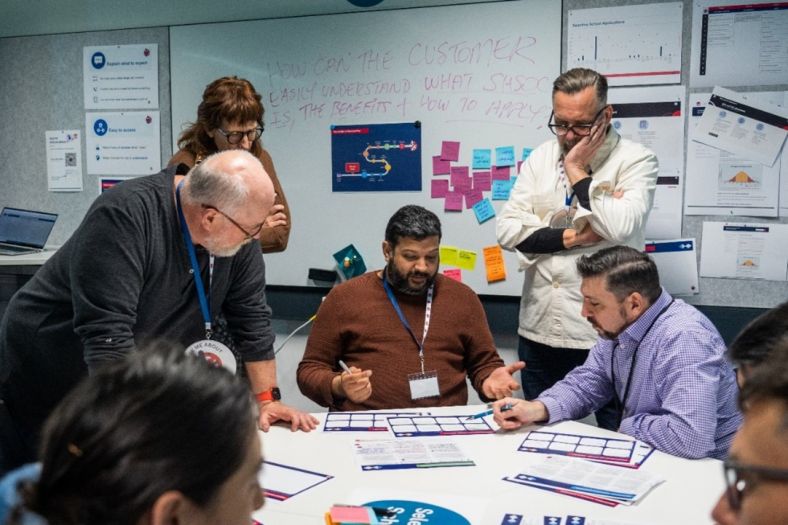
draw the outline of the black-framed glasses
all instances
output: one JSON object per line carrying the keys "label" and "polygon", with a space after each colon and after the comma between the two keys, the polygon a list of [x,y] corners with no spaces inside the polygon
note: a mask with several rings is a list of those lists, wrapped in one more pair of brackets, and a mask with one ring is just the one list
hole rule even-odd
{"label": "black-framed glasses", "polygon": [[592,129],[600,115],[608,107],[604,105],[596,114],[591,122],[592,123],[570,125],[564,124],[557,124],[553,122],[554,116],[554,112],[551,111],[551,115],[548,123],[548,127],[552,133],[558,136],[564,136],[571,130],[575,135],[583,137],[590,135]]}
{"label": "black-framed glasses", "polygon": [[254,238],[261,232],[264,222],[259,224],[252,233],[247,230],[231,217],[227,214],[214,206],[202,205],[206,208],[212,209],[219,213],[231,222],[235,226],[241,231],[245,234],[245,240],[249,240]]}
{"label": "black-framed glasses", "polygon": [[264,127],[259,125],[258,127],[245,131],[235,131],[229,132],[217,127],[217,129],[225,138],[229,144],[236,145],[240,143],[244,136],[251,142],[253,142],[261,137]]}
{"label": "black-framed glasses", "polygon": [[735,461],[728,460],[723,463],[723,469],[726,485],[726,494],[730,508],[734,510],[740,509],[742,500],[745,495],[747,490],[751,489],[759,483],[766,481],[777,482],[788,482],[788,469],[779,469],[761,466],[745,465],[739,463]]}

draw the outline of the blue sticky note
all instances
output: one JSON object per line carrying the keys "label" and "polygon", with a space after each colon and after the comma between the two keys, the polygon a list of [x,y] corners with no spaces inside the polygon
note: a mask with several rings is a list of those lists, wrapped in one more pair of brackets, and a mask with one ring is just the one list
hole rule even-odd
{"label": "blue sticky note", "polygon": [[492,183],[492,200],[509,200],[512,185],[511,181],[501,180],[493,180]]}
{"label": "blue sticky note", "polygon": [[522,152],[522,156],[521,160],[524,161],[529,157],[533,150],[532,148],[523,148]]}
{"label": "blue sticky note", "polygon": [[473,160],[472,169],[486,169],[491,167],[491,149],[473,149]]}
{"label": "blue sticky note", "polygon": [[486,198],[474,204],[473,209],[479,224],[483,223],[491,218],[495,217],[495,211],[490,200]]}
{"label": "blue sticky note", "polygon": [[496,166],[515,166],[514,150],[514,146],[495,147],[496,157]]}

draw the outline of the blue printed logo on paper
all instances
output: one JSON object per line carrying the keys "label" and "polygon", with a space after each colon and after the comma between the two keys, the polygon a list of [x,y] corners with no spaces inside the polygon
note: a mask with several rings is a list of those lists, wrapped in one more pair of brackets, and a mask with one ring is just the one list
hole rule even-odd
{"label": "blue printed logo on paper", "polygon": [[95,52],[91,58],[91,65],[96,69],[102,69],[106,63],[106,59],[105,55],[101,52]]}
{"label": "blue printed logo on paper", "polygon": [[419,525],[472,525],[468,520],[456,512],[446,508],[429,503],[416,501],[402,500],[377,500],[363,504],[366,506],[383,507],[396,514],[396,517],[390,518],[381,518],[380,523],[384,525],[396,523],[419,523]]}
{"label": "blue printed logo on paper", "polygon": [[93,129],[96,135],[101,136],[105,135],[108,130],[108,126],[107,122],[103,119],[97,119],[94,123]]}
{"label": "blue printed logo on paper", "polygon": [[642,130],[644,130],[648,129],[649,125],[647,120],[640,120],[639,124],[639,128]]}
{"label": "blue printed logo on paper", "polygon": [[614,129],[618,130],[619,129],[620,129],[622,125],[620,121],[614,121],[613,124]]}
{"label": "blue printed logo on paper", "polygon": [[764,127],[764,124],[759,122],[759,123],[756,124],[756,129],[759,131],[763,131]]}
{"label": "blue printed logo on paper", "polygon": [[745,118],[743,117],[739,117],[737,120],[740,125],[745,123]]}

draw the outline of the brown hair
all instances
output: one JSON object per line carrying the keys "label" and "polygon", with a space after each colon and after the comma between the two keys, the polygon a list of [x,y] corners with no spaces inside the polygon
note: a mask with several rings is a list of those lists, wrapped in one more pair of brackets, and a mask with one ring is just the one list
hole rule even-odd
{"label": "brown hair", "polygon": [[[241,123],[253,121],[263,126],[264,108],[261,101],[261,96],[249,81],[234,76],[220,78],[210,83],[204,90],[202,100],[198,107],[197,114],[197,121],[190,125],[180,136],[178,142],[178,147],[189,152],[197,158],[203,158],[218,151],[214,141],[208,134],[209,131],[221,127],[223,121],[230,123]],[[262,152],[262,147],[258,139],[252,145],[250,152],[258,158]]]}

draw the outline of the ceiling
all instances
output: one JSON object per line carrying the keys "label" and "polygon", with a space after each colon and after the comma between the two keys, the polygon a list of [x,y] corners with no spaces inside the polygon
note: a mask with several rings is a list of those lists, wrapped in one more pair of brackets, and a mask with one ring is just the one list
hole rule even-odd
{"label": "ceiling", "polygon": [[362,5],[374,3],[373,0],[326,0],[0,0],[0,38],[50,34],[194,24],[201,23],[302,16],[364,11],[394,9],[469,3],[480,3],[479,0],[383,0],[373,7],[358,7],[353,3]]}

